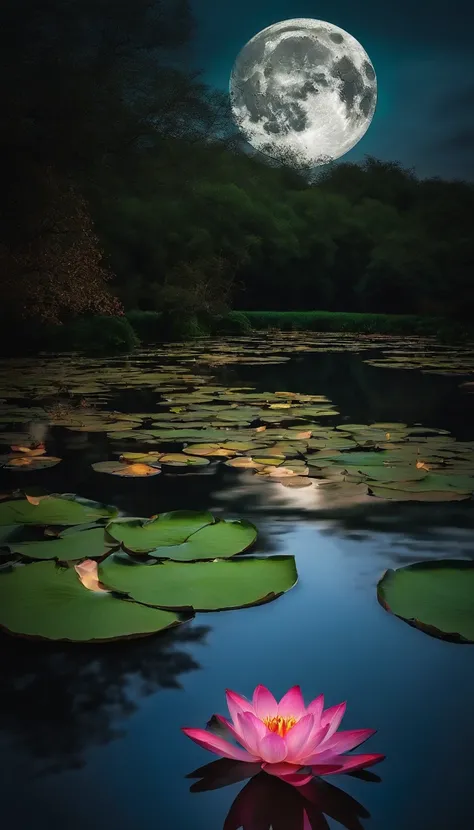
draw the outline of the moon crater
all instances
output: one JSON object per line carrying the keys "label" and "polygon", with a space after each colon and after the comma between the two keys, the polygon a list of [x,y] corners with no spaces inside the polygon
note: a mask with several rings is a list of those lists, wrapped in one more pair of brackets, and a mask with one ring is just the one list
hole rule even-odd
{"label": "moon crater", "polygon": [[230,95],[233,118],[254,149],[299,166],[315,166],[340,157],[357,144],[369,127],[376,107],[377,93],[376,73],[369,57],[359,42],[344,30],[324,21],[302,18],[277,23],[261,31],[247,43],[236,58],[230,78]]}

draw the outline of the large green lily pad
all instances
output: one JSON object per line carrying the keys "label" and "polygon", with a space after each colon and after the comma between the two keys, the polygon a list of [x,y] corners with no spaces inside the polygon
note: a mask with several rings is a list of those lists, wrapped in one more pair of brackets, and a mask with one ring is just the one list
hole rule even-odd
{"label": "large green lily pad", "polygon": [[74,568],[59,568],[52,562],[42,562],[0,570],[0,625],[11,633],[36,638],[73,641],[102,641],[145,636],[178,624],[185,619],[173,613],[119,598],[109,593],[96,593],[85,588],[79,580]]}
{"label": "large green lily pad", "polygon": [[145,553],[159,547],[181,545],[194,533],[215,522],[214,517],[209,512],[189,511],[172,511],[160,514],[150,519],[134,518],[127,518],[114,521],[107,525],[107,531],[111,537],[121,543],[126,550],[139,553]]}
{"label": "large green lily pad", "polygon": [[298,579],[294,556],[276,556],[264,558],[244,557],[240,559],[220,560],[193,563],[167,562],[152,564],[141,564],[129,557],[113,555],[102,561],[99,567],[99,575],[103,584],[114,590],[126,593],[138,602],[163,608],[177,610],[191,605],[195,611],[209,611],[228,610],[261,604],[275,599],[294,585]]}
{"label": "large green lily pad", "polygon": [[43,540],[20,543],[12,542],[5,543],[13,553],[17,553],[27,558],[43,560],[54,559],[61,561],[72,561],[87,558],[94,558],[99,557],[119,546],[119,542],[114,542],[106,533],[104,527],[100,527],[67,534],[62,534],[57,537],[47,537]]}
{"label": "large green lily pad", "polygon": [[252,523],[240,520],[231,521],[218,520],[213,524],[207,525],[193,534],[182,544],[156,547],[151,553],[152,557],[170,559],[177,561],[188,561],[221,558],[228,558],[245,551],[252,545],[257,537],[257,530]]}
{"label": "large green lily pad", "polygon": [[0,526],[17,524],[44,525],[59,525],[68,526],[81,524],[102,519],[110,519],[118,515],[119,511],[116,507],[88,500],[72,494],[52,494],[40,499],[39,504],[34,504],[26,499],[16,499],[0,502]]}
{"label": "large green lily pad", "polygon": [[466,560],[437,560],[417,563],[395,570],[387,570],[378,584],[377,589],[378,600],[385,609],[412,625],[433,636],[459,643],[474,643],[474,562]]}

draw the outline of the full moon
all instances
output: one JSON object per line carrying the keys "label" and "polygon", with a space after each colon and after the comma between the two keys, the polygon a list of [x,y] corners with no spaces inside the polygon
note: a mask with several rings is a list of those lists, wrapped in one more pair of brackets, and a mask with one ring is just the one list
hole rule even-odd
{"label": "full moon", "polygon": [[230,76],[230,96],[233,118],[249,143],[258,151],[299,167],[312,167],[327,163],[342,156],[357,144],[369,127],[376,107],[377,91],[376,73],[369,57],[360,43],[344,30],[330,23],[310,18],[288,19],[267,27],[250,39],[237,56]]}

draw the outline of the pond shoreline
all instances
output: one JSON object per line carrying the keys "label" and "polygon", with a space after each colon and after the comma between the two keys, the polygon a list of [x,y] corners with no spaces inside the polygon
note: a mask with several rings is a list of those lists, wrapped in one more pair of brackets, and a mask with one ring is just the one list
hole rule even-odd
{"label": "pond shoreline", "polygon": [[166,315],[162,312],[152,311],[130,310],[120,317],[108,316],[83,316],[60,325],[35,322],[15,324],[2,319],[0,330],[0,353],[4,356],[34,355],[39,352],[66,353],[73,351],[99,355],[128,354],[142,346],[209,338],[248,335],[258,331],[271,333],[288,332],[363,334],[370,335],[437,337],[439,341],[453,345],[474,342],[474,327],[464,321],[432,316],[320,311],[234,311],[221,315]]}

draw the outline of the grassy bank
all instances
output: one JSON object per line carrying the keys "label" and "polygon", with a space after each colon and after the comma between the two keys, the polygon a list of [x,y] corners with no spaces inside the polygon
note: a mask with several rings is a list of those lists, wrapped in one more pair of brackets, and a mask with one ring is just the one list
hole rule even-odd
{"label": "grassy bank", "polygon": [[79,351],[91,354],[111,354],[128,353],[138,346],[169,341],[179,341],[211,336],[245,335],[255,330],[338,332],[397,335],[437,335],[442,341],[459,342],[474,338],[474,327],[441,318],[410,315],[396,315],[315,311],[233,311],[224,316],[198,315],[186,317],[151,311],[128,311],[123,317],[83,317],[61,326],[55,325],[43,326],[30,324],[21,328],[9,325],[7,320],[0,324],[0,353],[5,356],[49,352]]}
{"label": "grassy bank", "polygon": [[180,340],[203,336],[236,335],[249,333],[254,330],[306,331],[325,332],[348,332],[395,335],[435,335],[442,339],[459,340],[474,338],[474,326],[438,317],[410,315],[317,311],[233,311],[224,316],[201,315],[187,319],[167,317],[158,312],[130,311],[125,316],[142,342],[149,343],[172,339]]}
{"label": "grassy bank", "polygon": [[365,313],[316,311],[245,311],[245,315],[254,330],[277,329],[282,331],[303,330],[326,332],[353,332],[396,335],[410,334],[421,335],[437,335],[441,337],[459,337],[474,336],[474,329],[468,330],[466,326],[443,318],[411,315],[397,315]]}

